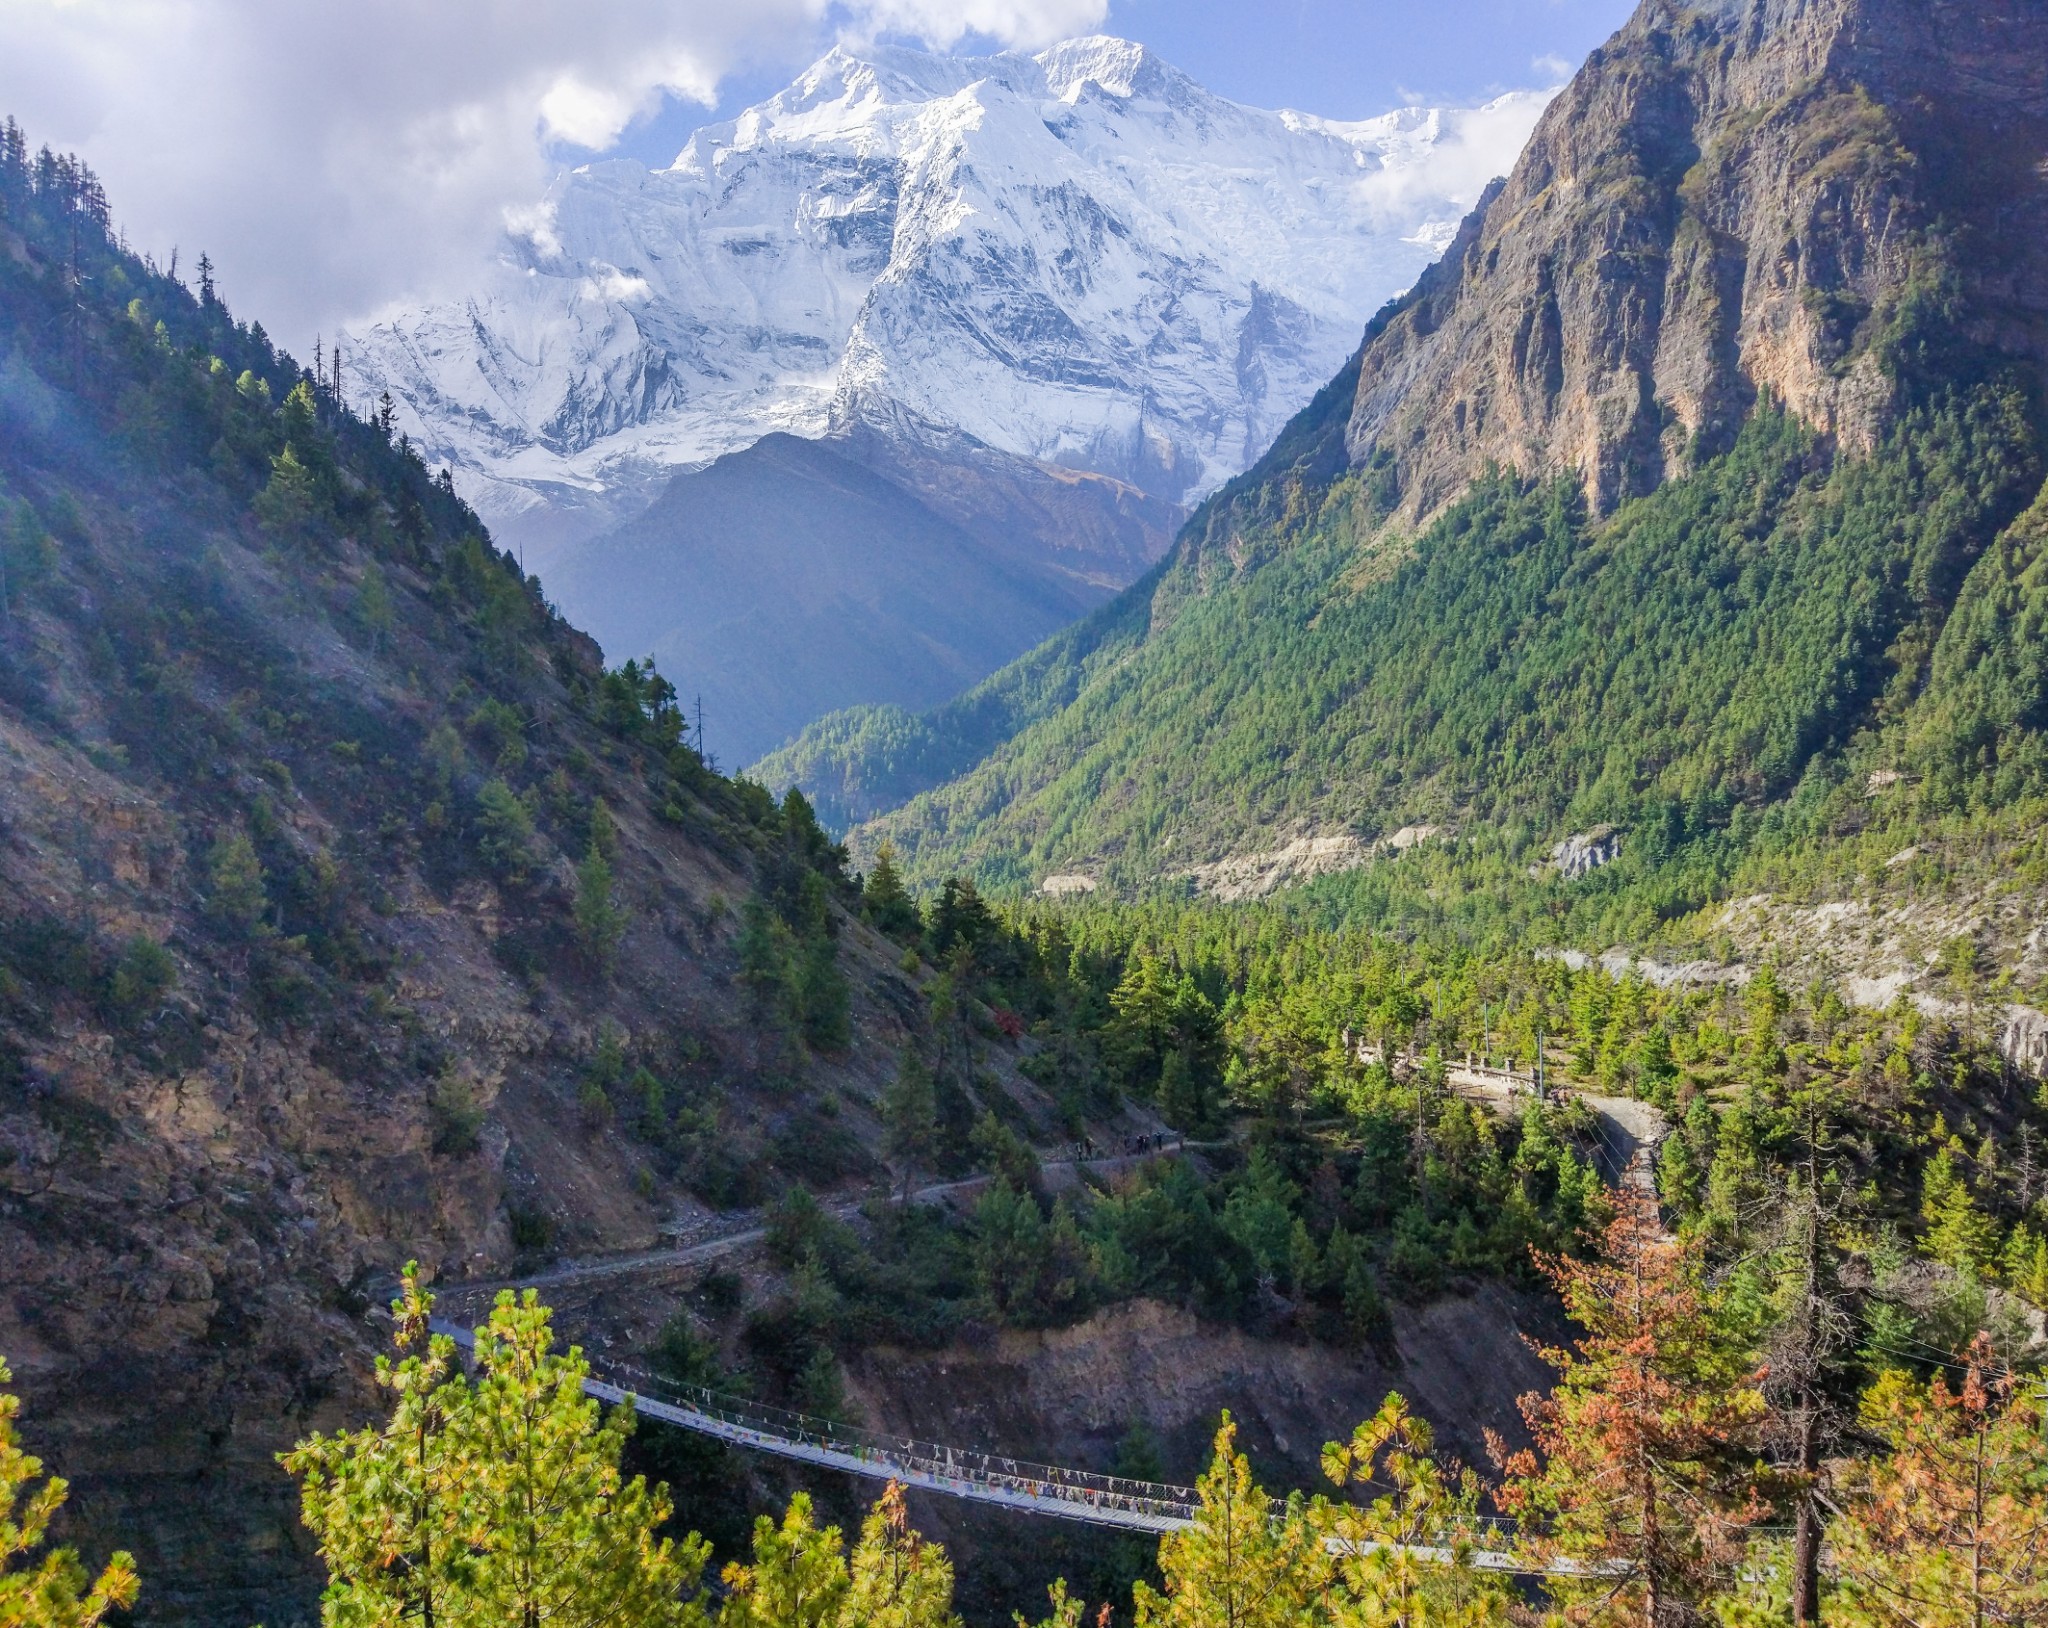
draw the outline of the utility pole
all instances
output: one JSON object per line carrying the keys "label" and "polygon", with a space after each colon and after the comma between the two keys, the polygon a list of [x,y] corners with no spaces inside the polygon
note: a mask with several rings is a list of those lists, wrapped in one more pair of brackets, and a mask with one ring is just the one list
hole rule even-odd
{"label": "utility pole", "polygon": [[697,749],[706,766],[710,766],[711,761],[705,741],[702,698],[700,691],[695,699]]}

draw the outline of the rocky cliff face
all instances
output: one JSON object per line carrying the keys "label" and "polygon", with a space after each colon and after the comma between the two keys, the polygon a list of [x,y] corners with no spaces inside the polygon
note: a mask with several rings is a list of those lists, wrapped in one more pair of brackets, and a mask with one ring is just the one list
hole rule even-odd
{"label": "rocky cliff face", "polygon": [[2048,349],[2048,11],[2034,3],[1924,5],[1902,0],[1735,0],[1689,8],[1654,0],[1592,58],[1546,112],[1514,172],[1466,222],[1451,250],[1366,344],[1345,440],[1353,463],[1390,462],[1411,516],[1434,513],[1487,465],[1580,472],[1595,510],[1604,510],[1722,449],[1753,403],[1766,394],[1850,446],[1870,445],[1889,419],[1916,315],[1934,304],[1965,302],[1971,340],[2039,377]]}

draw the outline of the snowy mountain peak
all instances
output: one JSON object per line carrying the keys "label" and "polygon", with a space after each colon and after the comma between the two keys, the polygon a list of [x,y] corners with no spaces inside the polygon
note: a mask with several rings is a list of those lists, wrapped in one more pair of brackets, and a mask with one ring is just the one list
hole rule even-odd
{"label": "snowy mountain peak", "polygon": [[1032,54],[955,57],[896,47],[831,51],[775,96],[693,136],[667,170],[616,160],[574,170],[509,223],[504,247],[464,300],[403,312],[346,341],[359,389],[391,392],[407,429],[497,524],[617,496],[781,430],[818,436],[838,418],[964,434],[1002,452],[1117,476],[1177,502],[1197,497],[1248,464],[1354,348],[1367,317],[1438,253],[1487,180],[1507,167],[1546,99],[1528,92],[1474,110],[1404,110],[1353,124],[1248,108],[1214,95],[1137,43],[1091,36]]}
{"label": "snowy mountain peak", "polygon": [[1108,36],[1076,38],[1053,46],[1034,58],[1044,72],[1049,93],[1055,99],[1072,103],[1090,85],[1118,98],[1145,96],[1168,100],[1191,93],[1204,94],[1193,81],[1140,44]]}

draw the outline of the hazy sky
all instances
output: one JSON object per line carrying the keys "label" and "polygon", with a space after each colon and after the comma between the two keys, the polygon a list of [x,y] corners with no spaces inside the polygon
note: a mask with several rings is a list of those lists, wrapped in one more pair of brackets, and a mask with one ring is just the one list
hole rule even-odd
{"label": "hazy sky", "polygon": [[1078,32],[1110,31],[1141,40],[1215,90],[1245,102],[1358,118],[1413,100],[1469,104],[1503,89],[1555,83],[1627,15],[1623,0],[1261,0],[773,0],[0,0],[0,112],[18,115],[33,141],[79,151],[105,178],[118,217],[139,249],[213,255],[225,295],[294,347],[396,300],[457,289],[494,242],[506,209],[530,203],[560,166],[612,151],[667,163],[692,127],[775,89],[835,39],[910,38],[940,48],[1036,47]]}

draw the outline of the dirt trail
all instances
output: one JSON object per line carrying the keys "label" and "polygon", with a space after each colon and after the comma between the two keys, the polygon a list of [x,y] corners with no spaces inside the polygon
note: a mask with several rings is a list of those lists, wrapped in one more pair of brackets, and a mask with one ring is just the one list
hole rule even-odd
{"label": "dirt trail", "polygon": [[[699,1264],[743,1252],[766,1239],[767,1226],[751,1217],[743,1225],[673,1247],[566,1263],[537,1272],[500,1280],[451,1283],[440,1287],[445,1299],[466,1301],[492,1295],[503,1289],[544,1288]],[[1044,1172],[1110,1172],[1184,1149],[1178,1141],[1166,1147],[1130,1153],[1040,1161]],[[911,1202],[928,1205],[980,1189],[995,1177],[982,1173],[921,1187],[911,1194]],[[826,1207],[829,1213],[844,1221],[858,1214],[865,1200],[842,1200]]]}

